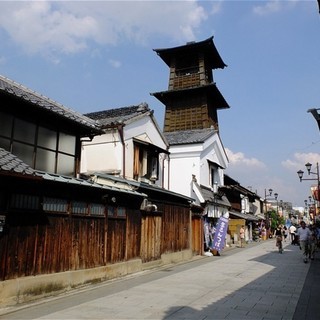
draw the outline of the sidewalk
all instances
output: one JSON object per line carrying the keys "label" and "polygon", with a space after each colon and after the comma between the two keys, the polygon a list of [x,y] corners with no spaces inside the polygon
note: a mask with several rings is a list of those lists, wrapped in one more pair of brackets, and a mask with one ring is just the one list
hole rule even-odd
{"label": "sidewalk", "polygon": [[175,265],[98,285],[77,293],[50,299],[23,309],[9,310],[11,312],[1,315],[0,319],[183,319],[233,319],[237,320],[246,319],[264,320],[295,319],[319,319],[319,303],[313,303],[319,292],[319,276],[316,269],[319,269],[319,258],[307,264],[303,263],[299,247],[286,243],[283,254],[278,253],[273,240],[250,244],[245,248],[234,248],[224,251],[221,256],[205,257],[187,263]]}
{"label": "sidewalk", "polygon": [[309,270],[298,302],[297,307],[294,314],[293,320],[299,320],[303,319],[312,320],[316,320],[320,319],[320,304],[319,300],[320,290],[320,258],[319,256],[320,254],[318,250],[314,261],[311,261]]}

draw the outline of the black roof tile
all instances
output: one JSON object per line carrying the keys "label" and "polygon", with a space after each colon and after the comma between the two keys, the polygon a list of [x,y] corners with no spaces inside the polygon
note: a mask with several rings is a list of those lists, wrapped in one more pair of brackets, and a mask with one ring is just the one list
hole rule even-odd
{"label": "black roof tile", "polygon": [[185,130],[170,132],[165,132],[164,134],[170,146],[171,145],[188,144],[197,143],[201,143],[217,132],[214,129],[208,128],[204,129],[186,130]]}
{"label": "black roof tile", "polygon": [[119,108],[106,110],[95,112],[84,114],[88,117],[99,122],[103,126],[105,127],[117,124],[127,123],[129,121],[137,117],[147,114],[151,114],[153,112],[149,108],[148,104],[144,103],[140,103],[142,104]]}
{"label": "black roof tile", "polygon": [[2,91],[11,94],[15,96],[31,103],[34,105],[60,115],[73,121],[81,125],[82,126],[95,131],[100,131],[100,127],[95,121],[90,118],[85,116],[82,114],[72,110],[50,99],[27,88],[7,78],[0,75],[0,92]]}
{"label": "black roof tile", "polygon": [[0,172],[3,171],[7,171],[7,172],[23,174],[28,175],[33,175],[34,171],[30,166],[26,164],[16,156],[14,155],[2,148],[0,148]]}

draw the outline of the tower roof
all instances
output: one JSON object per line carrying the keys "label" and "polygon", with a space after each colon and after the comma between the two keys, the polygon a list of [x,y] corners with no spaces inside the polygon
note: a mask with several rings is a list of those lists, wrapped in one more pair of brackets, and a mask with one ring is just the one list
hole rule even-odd
{"label": "tower roof", "polygon": [[204,86],[197,87],[177,90],[172,90],[152,93],[150,94],[166,105],[173,97],[177,98],[186,96],[186,94],[191,95],[198,95],[202,93],[206,93],[212,102],[214,107],[217,109],[226,109],[230,108],[230,107],[220,92],[216,85],[216,84],[212,83]]}
{"label": "tower roof", "polygon": [[216,69],[220,68],[222,69],[227,66],[222,59],[213,41],[213,35],[211,37],[205,40],[198,42],[192,41],[194,42],[189,42],[184,45],[176,47],[159,49],[153,49],[170,68],[171,57],[185,52],[203,52],[205,55],[209,64],[212,69]]}

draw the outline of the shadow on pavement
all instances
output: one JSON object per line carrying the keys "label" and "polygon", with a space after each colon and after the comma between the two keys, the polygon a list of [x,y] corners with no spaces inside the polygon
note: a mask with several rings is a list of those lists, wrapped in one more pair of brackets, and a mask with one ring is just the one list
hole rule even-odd
{"label": "shadow on pavement", "polygon": [[[292,271],[296,265],[293,261],[304,265],[299,247],[288,245],[282,255],[276,251],[272,251],[251,260],[272,266],[271,270],[262,276],[224,297],[199,310],[186,305],[175,306],[170,308],[162,319],[164,320],[173,319],[234,319],[238,320],[245,319],[276,319],[313,320],[320,319],[320,304],[318,301],[318,295],[320,292],[320,259],[316,257],[315,260],[310,262],[310,267],[304,284],[298,281],[294,281],[288,270]],[[296,278],[299,279],[299,272],[297,269]],[[214,300],[214,294],[212,291],[212,300]],[[219,277],[219,271],[215,274]],[[282,279],[278,281],[280,274]],[[301,292],[301,284],[303,287]]]}

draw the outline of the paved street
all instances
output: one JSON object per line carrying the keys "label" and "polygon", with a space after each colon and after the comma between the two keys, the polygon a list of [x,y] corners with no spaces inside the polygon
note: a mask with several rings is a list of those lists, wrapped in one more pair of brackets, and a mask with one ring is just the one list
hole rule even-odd
{"label": "paved street", "polygon": [[320,319],[318,303],[309,304],[317,299],[313,293],[319,293],[319,278],[316,266],[320,266],[319,257],[307,264],[303,264],[301,252],[298,247],[285,243],[284,254],[277,253],[274,240],[269,240],[263,242],[250,244],[245,248],[235,248],[224,251],[220,257],[205,257],[193,260],[192,262],[169,266],[164,268],[145,272],[118,280],[111,281],[84,289],[79,292],[48,299],[23,307],[0,310],[0,319],[234,319],[238,320],[243,319]]}

